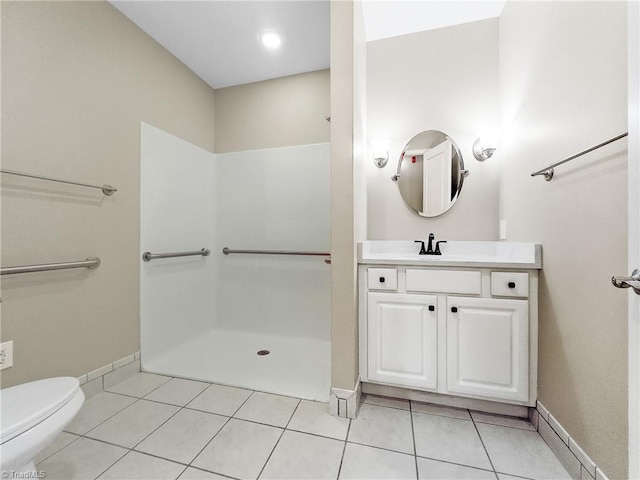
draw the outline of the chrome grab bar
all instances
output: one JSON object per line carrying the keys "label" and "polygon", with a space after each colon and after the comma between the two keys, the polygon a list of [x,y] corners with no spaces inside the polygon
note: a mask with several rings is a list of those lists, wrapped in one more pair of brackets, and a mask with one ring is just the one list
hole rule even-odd
{"label": "chrome grab bar", "polygon": [[[611,280],[613,285],[617,288],[632,288],[636,294],[640,295],[640,270],[634,269],[630,277],[612,277]],[[630,282],[638,282],[634,285]]]}
{"label": "chrome grab bar", "polygon": [[5,169],[1,169],[0,173],[38,179],[60,183],[75,185],[98,189],[102,190],[103,194],[107,196],[111,196],[117,189],[110,185],[106,184],[102,186],[98,186],[94,185],[71,181],[64,180],[55,178],[19,172]]}
{"label": "chrome grab bar", "polygon": [[162,253],[154,254],[148,251],[144,252],[142,256],[143,261],[148,262],[154,259],[170,258],[192,256],[206,256],[210,255],[210,250],[205,248],[200,249],[202,250],[196,251],[179,252],[167,253]]}
{"label": "chrome grab bar", "polygon": [[235,254],[250,254],[273,255],[286,255],[309,256],[323,256],[328,257],[331,255],[330,252],[309,251],[299,251],[277,250],[236,250],[225,247],[221,250],[224,255]]}
{"label": "chrome grab bar", "polygon": [[543,175],[546,181],[552,181],[554,174],[554,168],[597,149],[607,145],[628,136],[628,131],[615,137],[578,153],[562,160],[547,167],[531,173],[531,176]]}
{"label": "chrome grab bar", "polygon": [[100,258],[96,257],[90,257],[83,261],[78,261],[57,263],[34,265],[20,266],[0,268],[0,275],[6,275],[37,272],[46,271],[79,268],[85,268],[94,269],[100,266],[101,262]]}

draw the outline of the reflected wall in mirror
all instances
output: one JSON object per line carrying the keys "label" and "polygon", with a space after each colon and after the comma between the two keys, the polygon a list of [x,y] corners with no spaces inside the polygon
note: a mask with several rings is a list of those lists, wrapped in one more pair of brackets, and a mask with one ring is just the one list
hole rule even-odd
{"label": "reflected wall in mirror", "polygon": [[401,195],[406,205],[417,214],[424,217],[433,217],[441,215],[451,208],[459,196],[462,188],[464,178],[469,174],[464,168],[461,152],[453,140],[445,133],[435,130],[427,130],[416,135],[407,143],[403,150],[398,162],[397,172],[392,178],[397,184]]}

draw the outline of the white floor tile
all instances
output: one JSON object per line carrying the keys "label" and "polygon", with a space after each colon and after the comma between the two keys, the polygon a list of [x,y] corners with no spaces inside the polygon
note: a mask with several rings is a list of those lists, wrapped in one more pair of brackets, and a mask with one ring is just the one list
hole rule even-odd
{"label": "white floor tile", "polygon": [[297,432],[285,431],[260,476],[260,480],[281,479],[300,480],[304,479],[315,480],[333,479],[337,477],[344,446],[344,442],[340,441]]}
{"label": "white floor tile", "polygon": [[131,397],[106,392],[102,392],[85,401],[75,418],[66,426],[65,431],[81,435],[86,433],[130,405],[137,400]]}
{"label": "white floor tile", "polygon": [[329,405],[324,403],[302,400],[295,412],[287,428],[288,429],[334,438],[345,441],[350,420],[346,418],[337,417],[329,414]]}
{"label": "white floor tile", "polygon": [[340,473],[339,479],[344,480],[379,480],[387,479],[391,480],[410,479],[416,480],[416,468],[414,456],[351,443],[347,443]]}
{"label": "white floor tile", "polygon": [[234,416],[236,418],[257,422],[284,428],[289,421],[300,400],[295,398],[282,396],[259,392],[255,392],[242,406]]}
{"label": "white floor tile", "polygon": [[496,480],[496,474],[492,471],[484,470],[447,463],[439,461],[422,458],[417,459],[419,478],[421,480],[440,480],[444,479],[453,480]]}
{"label": "white floor tile", "polygon": [[84,438],[80,438],[47,459],[43,462],[37,465],[37,470],[43,470],[46,474],[46,480],[59,480],[94,479],[127,453],[127,449]]}
{"label": "white floor tile", "polygon": [[495,468],[497,472],[532,478],[549,480],[556,479],[569,479],[569,475],[537,432],[531,432],[517,429],[478,423],[478,429]]}
{"label": "white floor tile", "polygon": [[140,442],[179,410],[179,407],[143,400],[139,400],[104,423],[87,433],[86,436],[94,438],[126,447],[132,448]]}
{"label": "white floor tile", "polygon": [[414,451],[410,412],[397,409],[367,404],[363,404],[356,419],[352,420],[348,438],[348,441],[373,446],[384,448],[400,452],[413,454]]}
{"label": "white floor tile", "polygon": [[56,437],[52,443],[44,450],[38,454],[34,461],[35,465],[41,462],[79,438],[79,436],[66,432],[62,432],[58,437]]}
{"label": "white floor tile", "polygon": [[190,467],[188,467],[181,475],[179,478],[181,480],[227,480],[230,478],[224,476]]}
{"label": "white floor tile", "polygon": [[190,463],[229,419],[225,417],[194,410],[182,409],[137,446],[136,450],[183,463]]}
{"label": "white floor tile", "polygon": [[253,392],[248,390],[214,384],[210,386],[202,393],[187,405],[187,408],[191,408],[221,415],[232,416],[249,397]]}
{"label": "white floor tile", "polygon": [[436,415],[467,420],[472,420],[468,410],[459,408],[438,405],[418,402],[412,402],[411,408],[413,412]]}
{"label": "white floor tile", "polygon": [[532,424],[526,419],[521,418],[496,415],[473,411],[471,414],[475,423],[483,423],[515,428],[532,431],[536,431]]}
{"label": "white floor tile", "polygon": [[170,380],[170,377],[140,372],[125,380],[106,389],[107,391],[140,398],[143,397]]}
{"label": "white floor tile", "polygon": [[121,459],[98,478],[106,480],[175,480],[185,470],[186,466],[155,457],[135,452],[130,452]]}
{"label": "white floor tile", "polygon": [[173,378],[156,389],[144,397],[145,399],[181,406],[185,406],[208,387],[208,383],[201,382],[177,378]]}
{"label": "white floor tile", "polygon": [[470,421],[447,417],[417,413],[413,413],[413,423],[417,455],[433,459],[442,460],[468,466],[488,469],[492,468],[474,424]]}
{"label": "white floor tile", "polygon": [[362,394],[362,402],[375,405],[402,409],[404,410],[408,410],[410,409],[408,400],[392,398],[388,397],[380,396],[369,394]]}
{"label": "white floor tile", "polygon": [[195,459],[192,463],[195,467],[202,468],[217,473],[245,480],[255,480],[269,457],[282,433],[282,429],[235,419],[231,419],[225,426]]}

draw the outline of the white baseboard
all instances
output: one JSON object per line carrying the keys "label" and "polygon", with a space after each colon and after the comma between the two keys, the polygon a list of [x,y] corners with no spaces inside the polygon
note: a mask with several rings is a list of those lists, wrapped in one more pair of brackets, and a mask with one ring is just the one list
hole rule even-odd
{"label": "white baseboard", "polygon": [[140,372],[140,352],[135,353],[94,370],[78,378],[86,400],[110,387]]}
{"label": "white baseboard", "polygon": [[547,444],[574,480],[608,480],[608,478],[604,473],[589,457],[570,435],[567,431],[547,409],[538,401],[535,409],[531,408],[530,417],[531,421]]}
{"label": "white baseboard", "polygon": [[356,418],[360,402],[361,392],[362,392],[360,379],[358,378],[354,390],[331,388],[329,403],[329,410],[331,415],[347,418]]}

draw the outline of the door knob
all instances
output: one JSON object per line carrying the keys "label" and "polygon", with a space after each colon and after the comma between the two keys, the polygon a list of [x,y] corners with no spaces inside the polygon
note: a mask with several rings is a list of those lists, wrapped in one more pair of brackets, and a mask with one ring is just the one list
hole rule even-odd
{"label": "door knob", "polygon": [[617,288],[632,288],[636,294],[640,295],[640,269],[634,269],[630,277],[612,277],[611,280],[613,285]]}

